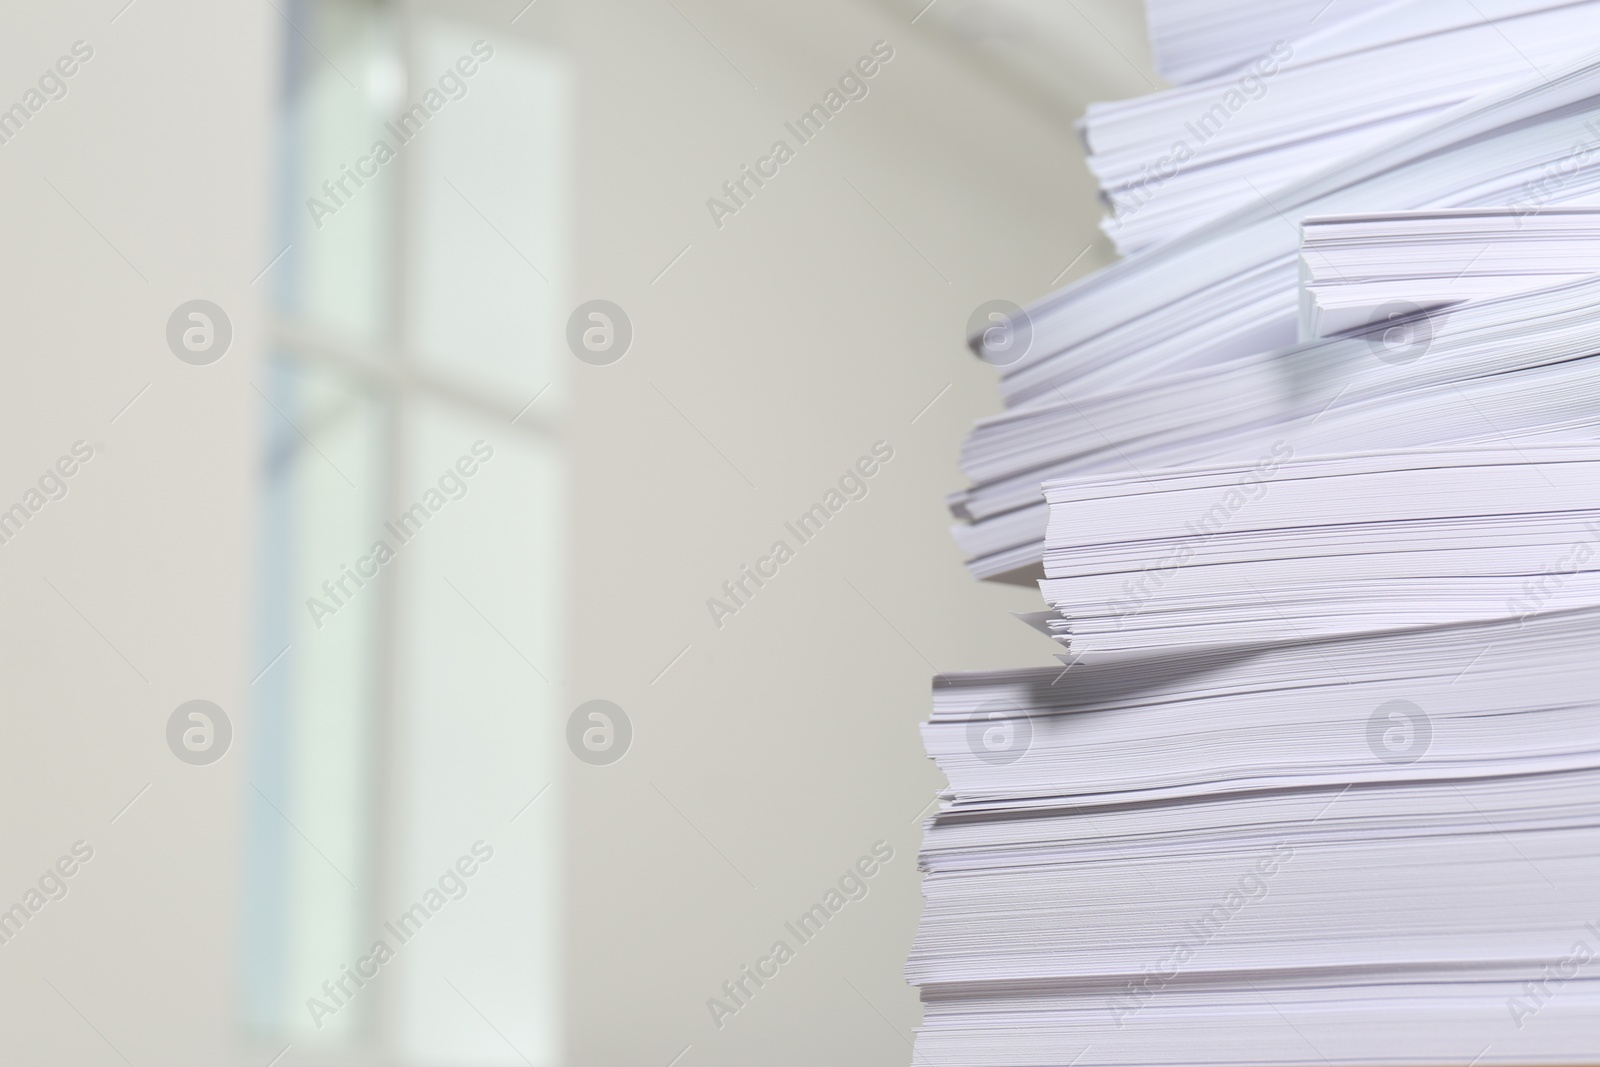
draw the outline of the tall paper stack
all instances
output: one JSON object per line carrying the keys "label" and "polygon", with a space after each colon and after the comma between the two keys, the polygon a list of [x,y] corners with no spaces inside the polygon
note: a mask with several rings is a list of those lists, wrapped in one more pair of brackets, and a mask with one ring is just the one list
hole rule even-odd
{"label": "tall paper stack", "polygon": [[[1026,619],[1059,646],[1052,666],[940,676],[924,742],[950,783],[923,843],[926,909],[907,970],[926,1004],[913,1062],[926,1065],[1592,1064],[1600,992],[1600,546],[1600,211],[1600,57],[1592,57],[1600,6],[1585,2],[1415,0],[1358,6],[1279,39],[1277,30],[1321,5],[1277,5],[1254,39],[1237,32],[1259,3],[1150,0],[1158,56],[1180,88],[1092,110],[1085,126],[1119,240],[1140,253],[1011,315],[972,341],[997,366],[1007,410],[975,427],[961,455],[971,486],[951,497],[957,536],[977,577],[1039,582],[1046,609]],[[1193,107],[1248,80],[1267,89],[1229,112],[1206,155],[1167,166],[1161,187],[1129,215],[1125,192],[1164,141],[1175,144]],[[1179,13],[1196,31],[1175,44]]]}

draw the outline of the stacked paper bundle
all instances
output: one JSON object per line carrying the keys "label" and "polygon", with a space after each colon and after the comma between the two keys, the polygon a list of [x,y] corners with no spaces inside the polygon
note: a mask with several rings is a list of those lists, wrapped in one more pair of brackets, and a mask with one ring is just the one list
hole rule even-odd
{"label": "stacked paper bundle", "polygon": [[1063,680],[1059,668],[943,677],[926,743],[951,781],[951,801],[927,830],[922,856],[927,904],[907,973],[921,987],[926,1013],[912,1062],[931,1065],[1392,1064],[1592,1064],[1600,1000],[1600,911],[1593,888],[1600,864],[1600,612],[1534,613],[1527,620],[1164,656],[1153,663],[1077,663]]}
{"label": "stacked paper bundle", "polygon": [[[1266,197],[1344,157],[1418,128],[1463,102],[1577,60],[1594,48],[1594,29],[1600,25],[1600,0],[1414,0],[1331,25],[1309,36],[1276,38],[1256,44],[1239,67],[1174,89],[1130,100],[1091,106],[1081,125],[1091,168],[1113,213],[1104,226],[1124,254],[1173,239],[1205,222]],[[1228,7],[1211,2],[1193,7]]]}
{"label": "stacked paper bundle", "polygon": [[[1340,67],[1305,81],[1303,145],[1266,123],[1240,138],[1266,164],[1253,204],[1198,181],[1177,235],[1041,301],[972,339],[978,353],[1001,367],[1006,411],[977,425],[961,456],[972,485],[950,500],[975,575],[1039,583],[1046,609],[1025,620],[1059,644],[1052,667],[941,676],[924,739],[951,786],[925,831],[926,910],[907,971],[926,1003],[913,1062],[932,1065],[1261,1064],[1590,1064],[1600,973],[1600,636],[1600,215],[1600,98],[1600,58],[1571,60],[1600,27],[1600,10],[1585,3],[1488,3],[1470,25],[1442,0],[1382,4],[1288,45]],[[1213,12],[1219,32],[1198,35],[1178,66],[1238,80],[1250,66],[1221,48],[1212,62],[1198,52],[1252,4],[1165,0],[1166,11]],[[1099,111],[1137,117],[1152,145],[1175,114],[1161,94]],[[1520,76],[1492,63],[1483,28],[1530,51]],[[1388,77],[1374,50],[1405,46],[1406,77]],[[1341,142],[1330,115],[1363,134]]]}
{"label": "stacked paper bundle", "polygon": [[1559,284],[1600,272],[1600,211],[1589,209],[1409,212],[1307,218],[1303,225],[1301,339],[1324,337],[1356,330],[1403,313],[1437,312],[1462,302]]}
{"label": "stacked paper bundle", "polygon": [[1275,41],[1301,35],[1318,26],[1332,26],[1394,1],[1390,0],[1340,0],[1332,4],[1321,0],[1147,0],[1148,26],[1158,71],[1173,83],[1185,83],[1232,70],[1268,50]]}
{"label": "stacked paper bundle", "polygon": [[1043,595],[1056,614],[1047,630],[1075,652],[1163,652],[1174,647],[1250,647],[1286,638],[1308,640],[1503,619],[1516,616],[1529,578],[1560,558],[1575,555],[1541,609],[1600,608],[1600,558],[1566,552],[1600,537],[1600,446],[1588,444],[1367,453],[1298,458],[1285,438],[1255,463],[1053,483],[1045,486],[1051,513]]}
{"label": "stacked paper bundle", "polygon": [[1385,317],[1370,333],[1314,341],[1073,396],[1063,388],[1052,393],[1056,402],[1022,406],[980,422],[963,447],[963,467],[980,483],[951,499],[957,516],[971,521],[955,527],[956,539],[972,557],[968,567],[980,577],[1043,577],[1046,507],[1040,483],[1071,477],[1154,469],[1222,458],[1255,457],[1287,433],[1303,453],[1502,440],[1557,440],[1600,436],[1600,279],[1588,276],[1563,285],[1458,305],[1445,314],[1420,313],[1395,323]]}
{"label": "stacked paper bundle", "polygon": [[[1084,398],[1135,387],[1194,368],[1212,367],[1295,343],[1300,333],[1300,220],[1311,216],[1436,208],[1502,208],[1526,214],[1561,205],[1600,206],[1600,64],[1590,61],[1526,81],[1455,107],[1421,128],[1352,157],[1175,241],[1109,267],[1027,308],[1007,336],[1027,336],[1027,345],[1011,344],[1003,353],[982,349],[998,333],[991,330],[973,341],[992,363],[1004,364],[1000,387],[1008,407],[1018,414],[1056,405],[1060,421],[1071,425]],[[972,524],[956,534],[977,577],[1037,576],[1045,521],[1039,485],[1075,457],[1040,443],[1052,436],[996,431],[992,422],[981,425],[962,462],[974,485],[950,498],[954,513]],[[1116,434],[1116,427],[1082,419],[1095,434]]]}

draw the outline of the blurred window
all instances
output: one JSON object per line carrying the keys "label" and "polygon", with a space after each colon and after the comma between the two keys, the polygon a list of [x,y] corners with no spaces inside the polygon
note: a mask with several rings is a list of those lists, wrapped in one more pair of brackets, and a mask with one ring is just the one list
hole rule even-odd
{"label": "blurred window", "polygon": [[278,260],[261,281],[274,287],[275,347],[261,386],[266,406],[256,653],[273,664],[256,680],[245,884],[243,1008],[248,1030],[264,1043],[339,1062],[553,1063],[559,1058],[556,939],[561,659],[559,601],[565,501],[560,350],[570,79],[558,55],[515,39],[507,26],[476,26],[417,5],[336,0],[274,1],[284,21]]}

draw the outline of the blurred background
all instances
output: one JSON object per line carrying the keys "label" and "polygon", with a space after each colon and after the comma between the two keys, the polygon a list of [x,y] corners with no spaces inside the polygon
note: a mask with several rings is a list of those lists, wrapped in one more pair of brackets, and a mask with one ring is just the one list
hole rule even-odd
{"label": "blurred background", "polygon": [[[1032,589],[972,582],[946,532],[958,444],[974,418],[999,409],[992,372],[964,348],[968,316],[986,300],[1028,301],[1110,260],[1074,126],[1086,103],[1155,88],[1138,0],[782,0],[468,0],[452,3],[357,0],[68,0],[6,6],[0,70],[0,188],[10,205],[0,288],[8,387],[0,395],[0,652],[7,709],[0,782],[7,827],[0,862],[0,1058],[13,1063],[254,1065],[907,1063],[920,1006],[900,974],[919,911],[919,821],[942,785],[917,736],[935,671],[1047,663],[1053,646],[1006,614],[1038,607]],[[863,858],[876,856],[861,893],[760,985],[742,976]],[[844,508],[802,542],[791,525],[864,466]],[[833,90],[849,96],[821,130],[799,124]]]}

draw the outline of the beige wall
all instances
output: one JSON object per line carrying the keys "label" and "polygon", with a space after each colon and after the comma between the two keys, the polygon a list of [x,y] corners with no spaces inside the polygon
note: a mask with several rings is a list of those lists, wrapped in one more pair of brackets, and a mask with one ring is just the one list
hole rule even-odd
{"label": "beige wall", "polygon": [[[141,0],[114,20],[121,2],[9,6],[0,40],[0,98],[8,106],[79,39],[94,55],[0,152],[6,231],[0,266],[6,388],[0,392],[0,498],[10,507],[77,439],[93,445],[94,455],[0,552],[0,660],[6,727],[0,758],[0,809],[6,813],[0,898],[8,908],[80,839],[94,854],[69,880],[66,898],[47,904],[0,953],[0,994],[7,1006],[0,1058],[13,1063],[116,1064],[255,1062],[236,1058],[237,829],[247,787],[237,758],[204,768],[180,764],[166,748],[163,726],[176,705],[196,697],[215,701],[247,732],[247,627],[253,584],[254,480],[261,401],[250,385],[258,365],[262,294],[250,282],[272,257],[260,207],[269,193],[274,100],[276,16],[270,6]],[[176,305],[196,297],[216,301],[231,317],[236,335],[227,357],[212,366],[187,366],[166,349],[165,322]]]}
{"label": "beige wall", "polygon": [[[943,495],[962,484],[953,462],[971,420],[998,408],[992,373],[962,347],[967,317],[985,299],[1037,297],[1090,242],[1098,212],[1076,142],[1062,114],[990,76],[986,65],[888,4],[679,4],[709,43],[667,4],[641,0],[572,12],[581,105],[575,298],[609,297],[631,313],[635,348],[616,366],[578,369],[574,431],[574,701],[605,696],[627,709],[637,729],[633,752],[610,768],[575,767],[570,779],[570,1046],[574,1064],[666,1063],[689,1044],[682,1064],[905,1063],[920,1007],[900,973],[920,910],[917,816],[941,784],[917,737],[933,671],[1048,662],[1049,644],[1005,614],[1038,607],[1035,591],[973,583],[947,535]],[[706,603],[880,438],[895,448],[865,499],[850,504],[734,616],[714,628]],[[880,39],[895,56],[813,142],[718,230],[704,203]],[[896,853],[859,902],[849,904],[719,1031],[705,1001],[787,935],[784,929],[880,838]],[[658,281],[651,280],[687,244],[690,251]],[[1069,276],[1085,274],[1101,255],[1095,250]]]}

